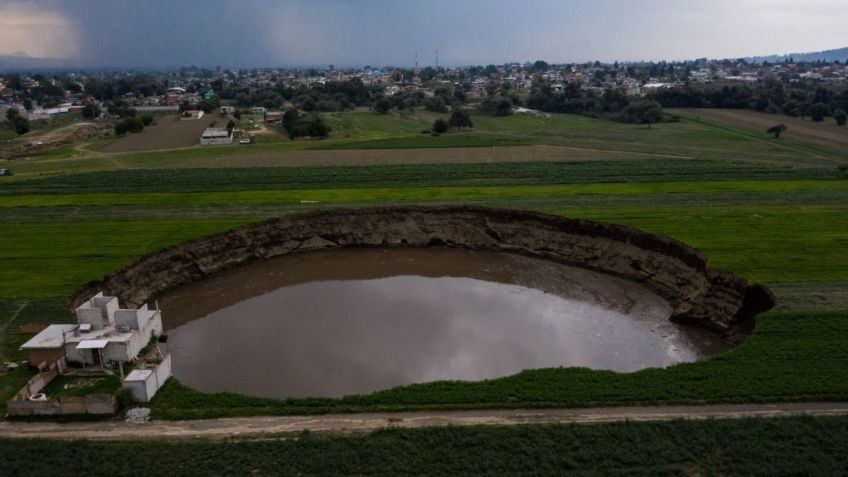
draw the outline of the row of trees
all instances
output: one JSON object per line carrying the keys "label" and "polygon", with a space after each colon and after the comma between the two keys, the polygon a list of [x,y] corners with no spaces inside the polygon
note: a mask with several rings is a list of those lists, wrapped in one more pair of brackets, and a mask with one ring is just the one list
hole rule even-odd
{"label": "row of trees", "polygon": [[622,89],[607,88],[601,95],[582,90],[577,84],[568,83],[561,92],[556,92],[549,84],[536,84],[527,98],[527,107],[547,112],[579,114],[616,120],[621,122],[649,124],[659,122],[663,119],[662,105],[656,101],[639,99],[635,101],[631,101]]}
{"label": "row of trees", "polygon": [[651,94],[652,98],[666,107],[718,108],[745,109],[774,114],[783,114],[794,117],[809,117],[818,123],[831,116],[841,125],[845,124],[845,111],[848,111],[848,88],[842,88],[808,85],[801,83],[792,87],[787,87],[780,81],[768,81],[760,85],[747,85],[701,86],[691,85],[683,87],[661,89]]}

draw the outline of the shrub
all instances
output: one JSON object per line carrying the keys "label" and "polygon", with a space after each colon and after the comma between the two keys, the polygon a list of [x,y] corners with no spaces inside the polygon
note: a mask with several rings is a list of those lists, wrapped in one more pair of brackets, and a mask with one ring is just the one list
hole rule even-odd
{"label": "shrub", "polygon": [[447,105],[444,99],[440,97],[436,96],[435,97],[427,98],[424,102],[425,109],[429,110],[429,111],[442,113],[447,112]]}
{"label": "shrub", "polygon": [[373,106],[373,110],[381,114],[386,114],[391,110],[392,106],[392,102],[387,98],[383,97],[374,102]]}
{"label": "shrub", "polygon": [[434,133],[438,134],[442,134],[447,132],[449,127],[448,122],[440,118],[435,120],[432,129]]}
{"label": "shrub", "polygon": [[828,106],[824,103],[819,102],[814,104],[811,109],[810,115],[812,120],[815,122],[823,122],[824,118],[828,113]]}
{"label": "shrub", "polygon": [[661,121],[663,116],[662,107],[657,101],[646,100],[648,101],[641,101],[630,104],[624,108],[622,112],[618,115],[618,121],[626,123],[631,123],[646,124],[657,123]]}
{"label": "shrub", "polygon": [[845,110],[840,109],[836,111],[835,110],[834,117],[835,120],[838,126],[845,126],[848,119],[848,113],[847,115]]}
{"label": "shrub", "polygon": [[144,125],[141,119],[134,117],[129,117],[123,119],[117,123],[114,127],[115,133],[118,135],[122,135],[128,133],[137,133],[143,131]]}
{"label": "shrub", "polygon": [[147,126],[151,125],[154,121],[154,119],[152,115],[145,115],[141,117],[142,125]]}

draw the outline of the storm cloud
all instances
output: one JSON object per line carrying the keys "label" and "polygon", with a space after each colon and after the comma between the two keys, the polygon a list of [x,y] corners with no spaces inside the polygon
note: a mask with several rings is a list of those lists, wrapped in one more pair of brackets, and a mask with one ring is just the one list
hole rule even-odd
{"label": "storm cloud", "polygon": [[845,0],[648,0],[638,1],[616,0],[574,1],[558,0],[346,0],[233,1],[215,0],[104,0],[30,1],[0,0],[0,53],[24,52],[34,56],[72,59],[81,64],[96,66],[200,66],[383,65],[412,65],[416,51],[420,65],[433,65],[437,48],[442,65],[495,63],[544,59],[550,62],[716,58],[810,51],[848,46],[844,30],[848,15]]}

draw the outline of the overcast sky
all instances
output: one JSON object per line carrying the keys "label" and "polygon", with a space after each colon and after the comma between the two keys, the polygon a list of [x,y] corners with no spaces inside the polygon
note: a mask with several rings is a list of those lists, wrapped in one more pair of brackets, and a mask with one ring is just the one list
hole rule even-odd
{"label": "overcast sky", "polygon": [[383,0],[31,0],[0,0],[0,55],[21,51],[36,57],[68,58],[88,66],[218,66],[365,65],[412,65],[416,50],[421,66],[432,65],[438,48],[441,64],[481,64],[542,59],[552,62],[718,58],[814,51],[848,46],[848,0]]}

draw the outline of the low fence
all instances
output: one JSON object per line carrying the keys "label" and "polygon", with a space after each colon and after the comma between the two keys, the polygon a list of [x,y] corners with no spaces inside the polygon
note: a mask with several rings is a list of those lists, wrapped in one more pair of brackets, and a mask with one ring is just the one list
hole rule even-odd
{"label": "low fence", "polygon": [[112,414],[117,411],[118,405],[116,397],[111,394],[94,394],[83,396],[72,396],[42,401],[18,400],[7,401],[7,413],[12,416],[66,415],[71,414],[91,414],[95,415]]}
{"label": "low fence", "polygon": [[139,112],[175,112],[179,111],[179,106],[135,106],[131,108]]}
{"label": "low fence", "polygon": [[28,400],[34,394],[39,392],[62,372],[66,369],[67,365],[64,358],[55,362],[45,369],[40,370],[39,373],[32,377],[13,397],[11,401]]}
{"label": "low fence", "polygon": [[67,396],[56,399],[37,400],[33,401],[29,398],[39,392],[68,367],[64,358],[55,362],[34,376],[16,393],[14,397],[6,402],[7,413],[12,416],[54,415],[77,414],[111,414],[117,411],[118,403],[116,397],[111,394],[95,394],[83,396]]}

